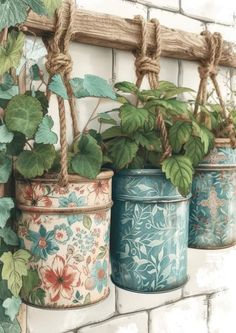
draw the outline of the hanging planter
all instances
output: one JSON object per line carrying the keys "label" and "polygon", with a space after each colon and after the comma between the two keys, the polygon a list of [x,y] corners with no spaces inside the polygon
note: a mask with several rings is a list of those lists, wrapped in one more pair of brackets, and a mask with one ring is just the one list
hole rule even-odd
{"label": "hanging planter", "polygon": [[191,202],[189,232],[189,246],[195,248],[214,249],[232,246],[236,243],[236,197],[235,193],[236,183],[236,150],[232,148],[229,139],[216,139],[215,147],[196,169],[196,173],[193,179],[193,186],[192,190],[193,194]]}
{"label": "hanging planter", "polygon": [[118,286],[127,290],[139,292],[154,292],[171,290],[181,286],[187,281],[187,254],[188,232],[189,195],[185,198],[181,196],[175,187],[167,180],[161,170],[150,169],[142,170],[128,170],[120,172],[114,177],[113,184],[113,191],[114,205],[112,211],[111,248],[112,280]]}
{"label": "hanging planter", "polygon": [[34,283],[34,288],[28,292],[26,283],[23,289],[22,297],[25,302],[33,305],[51,308],[65,308],[76,307],[95,303],[107,297],[109,293],[108,282],[109,244],[111,195],[111,178],[113,174],[110,170],[99,174],[95,180],[91,180],[77,176],[69,176],[69,184],[67,189],[59,186],[56,179],[51,176],[30,181],[16,180],[16,198],[18,206],[22,213],[18,221],[18,232],[21,242],[21,246],[28,250],[33,255],[29,263],[28,282]]}

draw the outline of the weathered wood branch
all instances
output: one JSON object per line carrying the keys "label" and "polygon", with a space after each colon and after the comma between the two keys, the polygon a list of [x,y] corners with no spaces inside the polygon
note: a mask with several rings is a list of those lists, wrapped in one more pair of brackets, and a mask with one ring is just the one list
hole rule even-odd
{"label": "weathered wood branch", "polygon": [[[97,13],[84,10],[76,10],[74,41],[99,46],[131,51],[136,49],[139,45],[140,37],[140,26],[135,20],[122,18],[110,15]],[[161,26],[162,48],[162,55],[167,57],[190,60],[199,60],[204,59],[207,55],[207,46],[203,36],[183,31],[169,28]],[[25,25],[30,30],[40,36],[53,33],[54,29],[54,19],[49,19],[45,17],[41,17],[31,12]],[[224,41],[223,51],[220,63],[222,65],[236,68],[236,45],[228,42]],[[154,38],[154,25],[148,22],[148,45],[152,49]]]}

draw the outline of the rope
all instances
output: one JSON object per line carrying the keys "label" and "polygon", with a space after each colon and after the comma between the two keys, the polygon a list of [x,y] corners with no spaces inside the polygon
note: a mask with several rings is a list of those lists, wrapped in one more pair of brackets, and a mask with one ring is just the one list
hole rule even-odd
{"label": "rope", "polygon": [[[161,29],[159,21],[155,19],[150,20],[154,24],[155,30],[155,49],[153,52],[149,52],[147,48],[147,24],[142,16],[136,16],[135,18],[141,26],[141,38],[140,49],[136,51],[135,56],[136,58],[135,63],[137,80],[136,85],[139,89],[145,75],[147,75],[149,83],[151,89],[157,89],[159,85],[160,62],[161,50]],[[156,112],[156,124],[161,133],[163,153],[161,158],[161,162],[172,154],[172,149],[169,143],[168,134],[164,120],[161,113],[157,107]]]}
{"label": "rope", "polygon": [[212,35],[209,31],[205,31],[201,33],[205,38],[208,48],[208,57],[202,61],[200,66],[198,68],[200,78],[200,82],[195,104],[194,115],[197,116],[200,105],[204,105],[207,100],[207,82],[209,77],[212,82],[216,92],[221,108],[222,117],[224,120],[229,133],[229,139],[230,137],[232,147],[236,147],[236,143],[235,132],[231,115],[227,113],[225,105],[217,79],[218,67],[219,62],[221,58],[223,46],[223,40],[221,34],[215,32]]}
{"label": "rope", "polygon": [[[47,57],[46,68],[49,74],[49,81],[56,74],[60,74],[66,87],[69,98],[70,111],[71,113],[73,128],[73,134],[74,138],[78,137],[79,133],[75,104],[75,100],[73,96],[72,89],[69,83],[71,71],[72,71],[72,60],[69,51],[69,44],[73,34],[73,30],[75,13],[75,6],[73,0],[68,1],[69,7],[69,11],[66,11],[63,5],[56,11],[56,16],[55,33],[52,39],[42,38],[47,49],[48,53]],[[57,96],[59,110],[60,126],[61,161],[61,169],[59,177],[59,186],[66,186],[68,183],[67,156],[66,120],[65,113],[65,102],[61,97]],[[47,90],[47,96],[49,99],[51,93]],[[64,30],[65,25],[68,29]],[[68,16],[64,15],[68,12]]]}

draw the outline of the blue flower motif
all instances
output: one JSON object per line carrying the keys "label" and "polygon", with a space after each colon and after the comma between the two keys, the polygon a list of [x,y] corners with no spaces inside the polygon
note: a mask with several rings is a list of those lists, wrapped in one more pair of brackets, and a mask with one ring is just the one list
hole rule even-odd
{"label": "blue flower motif", "polygon": [[66,244],[68,240],[69,240],[72,235],[73,234],[71,229],[64,223],[63,224],[55,226],[54,231],[54,236],[57,243]]}
{"label": "blue flower motif", "polygon": [[40,225],[39,232],[34,232],[36,231],[29,230],[27,239],[28,237],[33,243],[31,249],[32,254],[45,260],[48,258],[48,255],[55,254],[59,249],[59,248],[56,243],[54,237],[54,231],[51,231],[47,232],[44,226]]}
{"label": "blue flower motif", "polygon": [[98,292],[101,292],[103,288],[107,286],[107,270],[108,264],[107,266],[107,261],[105,261],[102,263],[101,261],[97,261],[92,270],[92,272],[91,274],[95,281]]}
{"label": "blue flower motif", "polygon": [[[76,207],[80,207],[84,205],[85,203],[85,196],[83,197],[79,197],[79,199],[73,191],[72,193],[70,193],[68,197],[63,197],[59,199],[59,204],[61,208],[67,208],[72,207],[70,208]],[[70,225],[78,221],[82,220],[82,216],[77,214],[78,215],[68,215],[67,218],[68,222]]]}

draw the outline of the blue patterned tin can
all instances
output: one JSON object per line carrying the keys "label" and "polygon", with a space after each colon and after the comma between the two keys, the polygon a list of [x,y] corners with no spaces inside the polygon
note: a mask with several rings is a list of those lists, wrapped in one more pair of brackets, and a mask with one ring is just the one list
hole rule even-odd
{"label": "blue patterned tin can", "polygon": [[111,251],[112,279],[115,284],[121,288],[132,291],[145,293],[159,292],[171,290],[181,286],[187,281],[187,255],[189,208],[189,198],[183,198],[160,170],[152,169],[142,169],[138,170],[125,170],[118,173],[113,180],[113,196],[114,204],[112,210],[111,239]]}
{"label": "blue patterned tin can", "polygon": [[229,139],[217,139],[215,147],[196,169],[196,173],[194,177],[192,191],[193,192],[190,208],[189,241],[189,246],[194,248],[207,249],[214,249],[232,246],[236,243],[236,150],[231,148]]}

